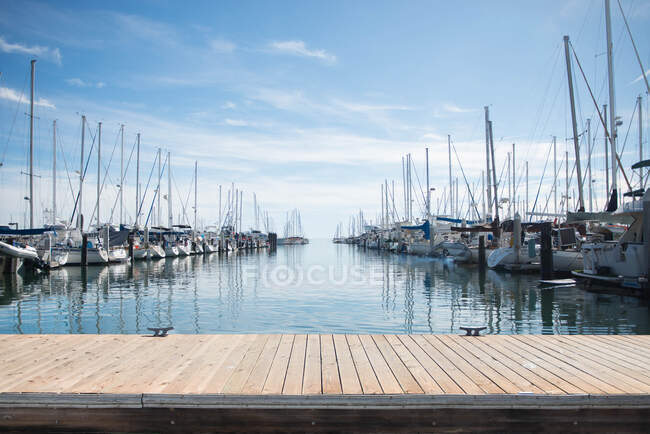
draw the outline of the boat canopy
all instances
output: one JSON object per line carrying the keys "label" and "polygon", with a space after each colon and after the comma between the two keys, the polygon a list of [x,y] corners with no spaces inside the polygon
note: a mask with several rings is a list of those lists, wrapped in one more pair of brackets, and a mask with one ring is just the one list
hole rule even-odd
{"label": "boat canopy", "polygon": [[42,235],[46,232],[52,232],[54,228],[46,228],[24,229],[13,229],[8,226],[0,226],[0,235],[26,236],[38,235]]}
{"label": "boat canopy", "polygon": [[430,238],[430,226],[429,221],[425,221],[422,225],[408,226],[401,226],[401,229],[408,230],[423,230],[425,239],[429,240]]}

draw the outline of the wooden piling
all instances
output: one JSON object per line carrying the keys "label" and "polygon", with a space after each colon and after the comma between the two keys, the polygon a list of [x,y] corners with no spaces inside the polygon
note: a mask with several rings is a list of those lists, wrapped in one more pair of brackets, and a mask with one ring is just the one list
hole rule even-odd
{"label": "wooden piling", "polygon": [[81,257],[81,266],[86,266],[87,264],[87,253],[88,239],[88,235],[84,233],[82,236]]}
{"label": "wooden piling", "polygon": [[484,269],[486,264],[485,240],[485,235],[480,235],[479,237],[478,258],[478,264],[480,269]]}
{"label": "wooden piling", "polygon": [[554,275],[553,268],[552,245],[552,229],[550,221],[542,224],[540,236],[541,236],[541,250],[540,254],[541,264],[541,279],[546,280],[553,279]]}
{"label": "wooden piling", "polygon": [[128,237],[128,252],[129,258],[131,259],[131,263],[132,265],[135,259],[134,256],[134,234],[130,233]]}

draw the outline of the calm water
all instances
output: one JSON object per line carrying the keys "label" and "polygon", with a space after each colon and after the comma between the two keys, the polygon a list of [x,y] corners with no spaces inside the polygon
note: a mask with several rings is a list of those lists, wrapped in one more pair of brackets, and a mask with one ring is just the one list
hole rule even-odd
{"label": "calm water", "polygon": [[466,324],[487,324],[490,333],[621,333],[650,334],[650,317],[647,303],[636,298],[590,293],[577,288],[539,289],[534,276],[509,275],[490,271],[481,276],[477,271],[443,261],[386,254],[345,245],[335,245],[325,240],[315,240],[308,246],[279,247],[276,254],[260,253],[243,254],[225,258],[213,255],[140,262],[133,266],[89,267],[84,277],[79,267],[69,267],[36,277],[6,276],[0,277],[0,333],[146,333],[147,327],[173,325],[176,333],[304,333],[309,332],[332,333],[459,333],[458,326]]}

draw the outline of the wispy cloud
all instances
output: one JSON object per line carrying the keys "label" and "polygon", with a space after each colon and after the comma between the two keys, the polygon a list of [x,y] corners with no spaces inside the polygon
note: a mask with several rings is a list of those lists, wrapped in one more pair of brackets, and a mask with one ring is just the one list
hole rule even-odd
{"label": "wispy cloud", "polygon": [[[29,99],[25,96],[16,91],[16,90],[4,87],[0,87],[0,99],[3,99],[15,102],[18,102],[26,104],[29,103]],[[54,104],[48,100],[43,98],[39,98],[33,102],[37,106],[54,109],[56,108]]]}
{"label": "wispy cloud", "polygon": [[640,75],[629,84],[633,84],[638,82],[644,79],[644,74],[647,78],[649,74],[650,76],[650,69],[649,69],[645,71],[645,73]]}
{"label": "wispy cloud", "polygon": [[74,86],[83,88],[88,87],[102,88],[105,87],[105,83],[100,81],[101,82],[97,82],[85,81],[79,78],[71,78],[65,80],[68,85]]}
{"label": "wispy cloud", "polygon": [[237,48],[234,43],[223,39],[215,39],[210,42],[210,47],[214,52],[221,53],[231,53]]}
{"label": "wispy cloud", "polygon": [[444,104],[443,106],[443,110],[447,112],[454,113],[469,113],[474,112],[477,110],[475,109],[462,108],[454,104]]}
{"label": "wispy cloud", "polygon": [[225,119],[224,123],[230,126],[243,127],[247,126],[250,124],[249,123],[243,120],[237,119],[232,119],[226,118],[228,119]]}
{"label": "wispy cloud", "polygon": [[62,57],[59,48],[51,48],[43,46],[28,46],[23,44],[7,42],[3,37],[0,37],[0,51],[8,53],[18,53],[25,54],[51,61],[58,65],[61,65]]}
{"label": "wispy cloud", "polygon": [[398,105],[386,105],[378,104],[380,105],[351,102],[343,101],[339,100],[335,100],[336,104],[349,111],[367,113],[367,112],[388,111],[406,111],[413,110],[413,107]]}
{"label": "wispy cloud", "polygon": [[230,101],[226,101],[221,107],[222,109],[226,109],[230,110],[236,108],[236,104]]}
{"label": "wispy cloud", "polygon": [[304,41],[298,40],[292,40],[290,41],[275,41],[270,44],[270,49],[273,51],[278,53],[306,57],[316,58],[324,61],[328,63],[334,63],[338,60],[336,56],[321,49],[308,49]]}

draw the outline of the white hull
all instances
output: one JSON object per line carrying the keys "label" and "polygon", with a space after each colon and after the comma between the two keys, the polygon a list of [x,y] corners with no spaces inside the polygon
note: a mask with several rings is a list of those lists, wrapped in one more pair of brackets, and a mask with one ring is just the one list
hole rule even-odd
{"label": "white hull", "polygon": [[149,252],[148,249],[142,248],[134,248],[134,259],[138,260],[142,260],[147,258],[149,256]]}
{"label": "white hull", "polygon": [[179,249],[175,246],[169,246],[164,249],[165,257],[174,257],[179,256]]}
{"label": "white hull", "polygon": [[182,245],[180,245],[176,247],[178,250],[178,255],[181,256],[190,256],[191,254],[191,247]]}
{"label": "white hull", "polygon": [[32,260],[38,260],[38,254],[36,250],[31,248],[23,248],[14,246],[4,242],[0,241],[0,254],[17,258]]}
{"label": "white hull", "polygon": [[[105,264],[109,262],[108,256],[106,252],[103,248],[87,248],[87,264]],[[67,265],[81,265],[81,248],[71,248],[68,253],[68,258]]]}
{"label": "white hull", "polygon": [[433,255],[439,255],[445,257],[453,257],[456,262],[462,263],[471,261],[472,255],[470,250],[468,246],[460,242],[445,241],[436,245],[433,250]]}
{"label": "white hull", "polygon": [[114,263],[122,263],[129,262],[129,258],[126,249],[122,248],[118,248],[114,249],[110,249],[108,253],[109,262]]}
{"label": "white hull", "polygon": [[156,245],[150,245],[148,251],[148,257],[151,259],[161,259],[166,257],[166,253],[164,249],[160,246]]}

